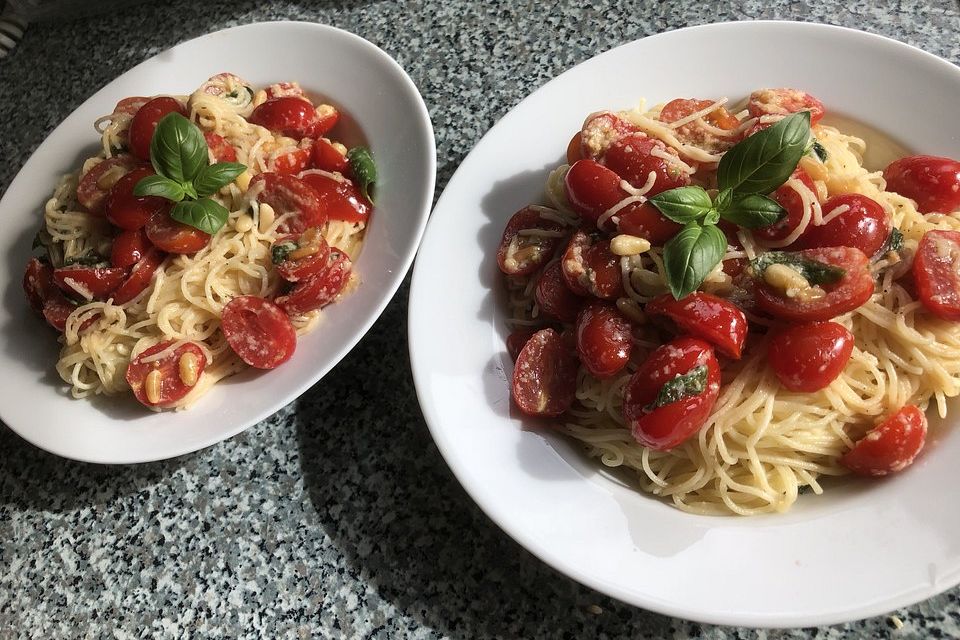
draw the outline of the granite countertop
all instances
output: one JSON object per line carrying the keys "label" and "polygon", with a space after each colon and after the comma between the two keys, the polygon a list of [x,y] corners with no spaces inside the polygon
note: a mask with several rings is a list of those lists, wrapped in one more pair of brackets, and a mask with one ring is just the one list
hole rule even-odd
{"label": "granite countertop", "polygon": [[[416,401],[406,356],[406,284],[368,335],[331,373],[294,403],[240,435],[203,451],[164,462],[130,467],[103,467],[65,461],[36,449],[0,426],[0,637],[370,637],[729,638],[960,637],[960,589],[875,619],[829,628],[769,632],[708,626],[665,617],[624,605],[561,576],[514,543],[478,510],[451,475],[431,440]],[[938,0],[788,0],[538,3],[531,0],[412,2],[357,0],[321,3],[211,1],[200,4],[184,1],[140,4],[111,15],[29,27],[20,46],[0,66],[0,190],[6,187],[43,138],[90,94],[130,67],[180,41],[230,26],[264,20],[293,19],[333,24],[368,38],[398,60],[422,91],[436,127],[440,192],[463,157],[493,123],[533,89],[578,62],[621,43],[672,28],[723,20],[771,18],[814,20],[864,29],[908,42],[956,63],[960,62],[960,6]]]}

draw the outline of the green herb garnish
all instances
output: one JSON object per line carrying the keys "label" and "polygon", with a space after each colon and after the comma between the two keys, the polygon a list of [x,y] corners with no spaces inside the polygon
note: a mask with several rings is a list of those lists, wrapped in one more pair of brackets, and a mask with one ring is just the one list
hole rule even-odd
{"label": "green herb garnish", "polygon": [[758,278],[762,277],[764,271],[772,264],[782,264],[792,268],[802,275],[811,285],[831,284],[841,280],[846,273],[844,269],[830,264],[806,258],[796,253],[776,251],[769,251],[751,261],[750,267]]}
{"label": "green herb garnish", "polygon": [[708,374],[708,367],[702,364],[696,366],[685,374],[677,376],[664,384],[661,388],[654,402],[646,407],[650,411],[685,398],[698,395],[703,392],[706,387]]}
{"label": "green herb garnish", "polygon": [[272,262],[275,264],[279,264],[285,261],[290,253],[298,248],[297,244],[291,241],[287,241],[276,244],[271,251]]}
{"label": "green herb garnish", "polygon": [[64,266],[96,266],[108,263],[107,259],[95,253],[87,253],[79,255],[65,258],[63,262]]}
{"label": "green herb garnish", "polygon": [[374,186],[377,180],[377,172],[373,157],[370,151],[366,147],[358,146],[349,150],[346,156],[358,185],[363,196],[372,203],[374,202],[370,189]]}
{"label": "green herb garnish", "polygon": [[876,256],[881,257],[890,252],[899,252],[903,247],[904,236],[898,228],[893,227],[884,244],[878,252]]}
{"label": "green herb garnish", "polygon": [[812,149],[813,153],[817,156],[821,163],[826,162],[828,155],[826,150],[824,146],[818,141],[814,138],[812,145]]}

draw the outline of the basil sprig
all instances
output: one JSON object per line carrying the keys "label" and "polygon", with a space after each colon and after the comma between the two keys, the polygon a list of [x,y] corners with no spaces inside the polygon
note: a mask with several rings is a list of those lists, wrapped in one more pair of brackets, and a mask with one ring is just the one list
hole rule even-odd
{"label": "basil sprig", "polygon": [[756,133],[735,145],[724,154],[718,166],[717,177],[719,192],[713,200],[702,187],[690,186],[667,190],[649,199],[666,218],[686,226],[664,245],[664,264],[669,288],[675,298],[680,299],[699,288],[705,278],[722,259],[727,245],[725,235],[714,226],[722,219],[744,228],[755,229],[771,225],[780,220],[787,213],[777,202],[766,196],[787,181],[807,149],[810,138],[810,112],[800,112],[784,118],[772,126]]}
{"label": "basil sprig", "polygon": [[134,188],[134,195],[161,197],[176,203],[170,211],[171,218],[212,235],[222,228],[229,216],[227,209],[209,197],[231,182],[246,169],[245,165],[233,162],[221,162],[209,164],[208,147],[202,132],[197,126],[179,113],[171,113],[160,120],[151,139],[150,156],[156,175],[148,176],[140,180]]}
{"label": "basil sprig", "polygon": [[708,367],[702,364],[694,367],[687,373],[676,377],[666,382],[661,388],[655,400],[646,408],[651,411],[655,409],[688,397],[696,396],[703,392],[706,387],[708,374]]}
{"label": "basil sprig", "polygon": [[371,191],[377,180],[377,172],[375,163],[371,153],[366,147],[358,146],[348,150],[346,157],[348,161],[359,188],[363,196],[372,203],[374,202]]}

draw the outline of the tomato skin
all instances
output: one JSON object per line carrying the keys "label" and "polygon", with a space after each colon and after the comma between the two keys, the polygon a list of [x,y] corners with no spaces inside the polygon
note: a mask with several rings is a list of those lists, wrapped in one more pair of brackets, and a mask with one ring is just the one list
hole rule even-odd
{"label": "tomato skin", "polygon": [[331,249],[323,236],[320,227],[313,227],[300,234],[278,238],[274,246],[291,241],[297,244],[298,249],[309,246],[317,250],[312,254],[301,258],[288,258],[283,261],[274,265],[281,277],[288,282],[297,282],[311,277],[321,272],[326,268]]}
{"label": "tomato skin", "polygon": [[340,179],[317,173],[307,173],[302,176],[303,181],[313,188],[327,217],[332,220],[340,220],[353,223],[358,222],[366,222],[371,214],[372,206],[368,200],[362,195],[354,183],[345,177]]}
{"label": "tomato skin", "polygon": [[275,303],[289,315],[300,315],[322,307],[333,301],[346,285],[349,280],[352,269],[352,262],[344,253],[335,248],[331,248],[322,269],[310,277],[297,283],[288,294],[276,298]]}
{"label": "tomato skin", "polygon": [[886,190],[898,193],[915,201],[918,209],[921,213],[939,212],[950,213],[960,209],[960,161],[943,157],[921,155],[907,157],[896,160],[885,169],[883,175],[887,183]]}
{"label": "tomato skin", "polygon": [[296,96],[285,96],[269,99],[256,107],[248,119],[250,123],[265,127],[271,131],[299,140],[309,135],[317,119],[317,111],[310,102],[304,98]]}
{"label": "tomato skin", "polygon": [[93,298],[99,300],[106,299],[126,279],[128,272],[127,268],[116,267],[67,266],[55,269],[53,275],[54,281],[61,291],[74,296],[79,293],[69,285],[68,280],[76,283],[89,291]]}
{"label": "tomato skin", "polygon": [[[737,141],[737,137],[719,135],[700,124],[697,119],[677,127],[673,133],[683,142],[712,153],[719,153],[727,150]],[[712,105],[714,101],[710,100],[678,98],[664,105],[660,113],[659,119],[669,124],[680,120]],[[740,125],[739,121],[722,106],[719,106],[702,117],[708,124],[726,131],[733,131]]]}
{"label": "tomato skin", "polygon": [[683,227],[679,224],[668,219],[654,206],[648,202],[631,204],[621,209],[615,217],[619,218],[617,225],[619,232],[647,239],[653,246],[661,246],[673,237]]}
{"label": "tomato skin", "polygon": [[[753,236],[763,241],[774,242],[784,240],[799,226],[804,215],[803,200],[794,188],[783,185],[774,192],[771,197],[775,200],[787,211],[787,215],[773,224],[752,231]],[[790,177],[799,180],[809,189],[815,200],[817,193],[816,188],[811,178],[803,169],[798,167]]]}
{"label": "tomato skin", "polygon": [[510,356],[512,361],[516,362],[520,352],[528,341],[536,332],[531,329],[517,329],[507,336],[506,343],[507,351]]}
{"label": "tomato skin", "polygon": [[146,226],[146,234],[150,242],[159,249],[168,253],[189,254],[197,252],[207,246],[212,236],[194,227],[180,222],[170,217],[168,210],[160,210],[151,217]]}
{"label": "tomato skin", "polygon": [[[505,227],[497,253],[497,259],[500,270],[507,275],[527,275],[537,270],[550,259],[563,238],[535,235],[522,236],[518,233],[525,229],[536,229],[553,232],[562,232],[565,228],[558,222],[542,217],[538,208],[529,206],[515,212]],[[523,255],[521,259],[516,259],[515,255]]]}
{"label": "tomato skin", "polygon": [[668,147],[660,140],[640,134],[635,134],[622,137],[612,144],[603,155],[601,163],[637,189],[643,188],[648,181],[651,172],[656,176],[653,185],[645,194],[648,198],[667,190],[688,185],[690,181],[689,175],[677,166],[670,164],[662,158],[652,155],[655,149],[667,154]]}
{"label": "tomato skin", "polygon": [[577,351],[581,362],[591,374],[600,379],[612,377],[624,369],[630,358],[633,347],[630,321],[613,306],[594,303],[582,309],[576,319],[576,337]]}
{"label": "tomato skin", "polygon": [[554,330],[548,328],[536,332],[525,344],[518,355],[512,378],[511,395],[515,404],[520,411],[527,415],[553,417],[561,415],[571,406],[575,397],[577,373],[577,361],[572,348],[563,337]]}
{"label": "tomato skin", "polygon": [[875,284],[868,268],[869,258],[858,249],[846,247],[833,247],[819,249],[809,249],[798,252],[801,257],[833,265],[845,269],[846,273],[838,282],[820,286],[827,292],[824,297],[809,301],[804,301],[788,297],[762,280],[755,278],[755,285],[754,293],[758,307],[773,316],[795,323],[828,320],[860,307],[873,295]]}
{"label": "tomato skin", "polygon": [[268,172],[259,174],[251,180],[249,189],[259,189],[258,202],[269,204],[274,210],[277,217],[290,213],[296,213],[277,228],[282,233],[299,233],[310,227],[321,226],[327,221],[327,216],[316,190],[310,185],[295,176]]}
{"label": "tomato skin", "polygon": [[237,296],[224,306],[221,317],[221,329],[229,345],[246,364],[259,369],[272,369],[289,360],[295,351],[297,338],[295,329],[286,313],[277,304],[256,296]]}
{"label": "tomato skin", "polygon": [[322,138],[331,130],[336,126],[340,119],[340,113],[335,107],[325,104],[317,105],[315,112],[317,118],[309,130],[308,136],[314,138]]}
{"label": "tomato skin", "polygon": [[[301,146],[293,149],[274,158],[268,164],[268,170],[275,173],[295,175],[307,168],[311,160],[311,149],[310,145],[305,145],[301,142]],[[309,142],[306,138],[303,142]]]}
{"label": "tomato skin", "polygon": [[810,112],[810,126],[817,124],[825,114],[825,109],[822,101],[807,93],[799,90],[787,88],[778,89],[761,89],[751,93],[747,107],[750,116],[756,118],[766,115],[788,115],[805,110]]}
{"label": "tomato skin", "polygon": [[126,230],[136,230],[146,225],[155,213],[168,210],[171,205],[170,201],[156,196],[134,196],[133,191],[137,183],[142,179],[155,174],[151,167],[141,167],[131,171],[118,180],[110,190],[106,198],[105,205],[106,217],[113,225]]}
{"label": "tomato skin", "polygon": [[206,141],[209,151],[213,156],[215,162],[236,162],[237,158],[236,149],[220,135],[212,132],[204,132],[204,137]]}
{"label": "tomato skin", "polygon": [[595,234],[589,235],[582,230],[578,230],[571,236],[561,261],[562,272],[567,286],[577,295],[590,295],[603,299],[614,299],[622,296],[624,291],[620,266],[620,258],[610,251],[610,241]]}
{"label": "tomato skin", "polygon": [[834,322],[823,321],[791,326],[771,334],[768,350],[768,360],[772,369],[784,387],[792,391],[811,393],[825,388],[842,373],[851,356],[854,345],[854,336],[848,329]]}
{"label": "tomato skin", "polygon": [[55,287],[53,276],[53,268],[49,263],[45,263],[34,257],[28,261],[23,280],[24,291],[31,308],[38,314],[42,314],[45,302],[50,296]]}
{"label": "tomato skin", "polygon": [[167,96],[161,96],[150,100],[137,111],[131,122],[129,132],[129,145],[131,153],[138,158],[145,161],[150,161],[150,144],[158,123],[162,118],[171,113],[177,113],[186,116],[185,108],[174,98]]}
{"label": "tomato skin", "polygon": [[[634,437],[640,444],[659,451],[667,451],[681,444],[705,424],[719,395],[720,385],[720,372],[719,365],[709,344],[696,338],[682,337],[660,347],[654,351],[632,376],[624,391],[623,416]],[[706,386],[700,394],[689,396],[649,411],[647,407],[656,400],[658,394],[663,385],[677,376],[688,373],[698,365],[706,365],[708,370]]]}
{"label": "tomato skin", "polygon": [[566,155],[567,164],[572,165],[579,160],[583,159],[582,142],[582,133],[579,131],[573,135],[567,146]]}
{"label": "tomato skin", "polygon": [[[180,376],[180,359],[188,353],[196,358],[198,380],[203,373],[207,364],[206,357],[200,347],[194,343],[188,342],[182,344],[163,358],[145,363],[144,359],[162,352],[176,343],[172,339],[157,344],[141,352],[130,361],[125,376],[137,400],[146,407],[165,408],[170,407],[187,395],[196,386],[186,384]],[[159,400],[155,403],[151,402],[147,395],[146,388],[147,377],[154,371],[158,371],[160,376]]]}
{"label": "tomato skin", "polygon": [[855,474],[875,477],[901,471],[912,463],[925,444],[927,421],[925,414],[915,405],[906,405],[897,412],[885,419],[854,445],[854,447],[840,458],[840,463]]}
{"label": "tomato skin", "polygon": [[141,260],[148,248],[152,246],[146,234],[145,229],[121,231],[114,239],[111,250],[111,264],[115,267],[131,267]]}
{"label": "tomato skin", "polygon": [[918,296],[925,308],[934,315],[945,320],[960,321],[960,276],[955,265],[960,253],[960,232],[947,230],[932,230],[926,232],[919,243],[913,264],[912,271]]}
{"label": "tomato skin", "polygon": [[534,291],[536,301],[541,311],[551,317],[566,323],[571,323],[575,321],[583,303],[583,299],[570,290],[565,281],[559,261],[554,261],[545,268],[538,281]]}
{"label": "tomato skin", "polygon": [[747,318],[737,306],[726,300],[705,292],[696,291],[677,301],[669,294],[655,298],[646,305],[645,310],[648,315],[668,317],[684,332],[708,341],[722,353],[734,359],[740,359],[748,328]]}
{"label": "tomato skin", "polygon": [[129,155],[123,154],[102,161],[85,173],[80,179],[76,192],[78,202],[88,211],[93,214],[102,215],[110,188],[103,188],[97,183],[102,180],[109,171],[113,170],[118,172],[122,171],[124,176],[136,166],[136,160]]}
{"label": "tomato skin", "polygon": [[807,227],[794,246],[801,249],[841,246],[853,247],[859,249],[868,256],[874,256],[885,243],[891,231],[891,225],[886,212],[881,205],[872,199],[859,194],[844,194],[830,198],[822,207],[824,218],[840,206],[848,206],[849,210],[839,215],[823,225]]}
{"label": "tomato skin", "polygon": [[141,107],[151,100],[149,97],[133,96],[121,99],[116,105],[112,113],[120,113],[132,116],[134,116]]}
{"label": "tomato skin", "polygon": [[595,225],[602,214],[629,195],[620,187],[621,178],[613,171],[591,159],[583,159],[572,165],[564,178],[566,195],[571,208],[581,216],[583,220]]}
{"label": "tomato skin", "polygon": [[167,255],[151,245],[146,251],[140,261],[133,266],[128,277],[113,293],[113,304],[122,305],[134,299],[150,285],[154,273],[162,264]]}
{"label": "tomato skin", "polygon": [[349,172],[350,168],[346,156],[338,151],[329,140],[322,138],[315,141],[311,152],[311,163],[314,168],[332,172],[338,172],[345,175]]}

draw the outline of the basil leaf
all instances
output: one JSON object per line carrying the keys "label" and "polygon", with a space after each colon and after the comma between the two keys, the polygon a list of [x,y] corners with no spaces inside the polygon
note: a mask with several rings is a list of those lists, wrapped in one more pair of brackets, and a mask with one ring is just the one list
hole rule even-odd
{"label": "basil leaf", "polygon": [[721,213],[721,217],[744,228],[755,229],[768,226],[782,219],[786,214],[785,209],[778,203],[769,197],[757,194],[752,194],[735,199],[731,205]]}
{"label": "basil leaf", "polygon": [[804,154],[810,135],[810,112],[804,111],[789,116],[769,127],[750,136],[737,144],[725,153],[718,166],[717,178],[720,189],[731,189],[741,194],[770,193],[787,180]]}
{"label": "basil leaf", "polygon": [[701,222],[705,225],[714,225],[719,222],[721,217],[719,212],[715,209],[711,208],[706,214]]}
{"label": "basil leaf", "polygon": [[674,298],[679,300],[697,289],[706,277],[721,260],[726,251],[727,242],[723,233],[714,225],[702,226],[695,222],[690,222],[665,245],[663,257],[667,283]]}
{"label": "basil leaf", "polygon": [[87,253],[70,257],[64,259],[64,266],[71,266],[75,265],[82,266],[95,266],[107,264],[107,260],[104,257],[94,253]]}
{"label": "basil leaf", "polygon": [[183,186],[178,183],[163,176],[157,175],[143,177],[135,186],[133,192],[134,196],[155,196],[164,198],[171,201],[178,202],[183,199],[185,194]]}
{"label": "basil leaf", "polygon": [[377,170],[371,152],[365,147],[358,146],[349,150],[346,156],[359,188],[364,197],[372,203],[374,202],[370,189],[374,186],[377,180]]}
{"label": "basil leaf", "polygon": [[718,193],[714,200],[714,207],[721,215],[732,204],[734,195],[732,189],[724,189]]}
{"label": "basil leaf", "polygon": [[708,369],[706,365],[701,364],[696,366],[685,374],[679,375],[665,383],[661,388],[654,402],[646,408],[652,410],[676,402],[685,398],[698,395],[704,391],[707,385]]}
{"label": "basil leaf", "polygon": [[655,206],[664,216],[673,221],[682,224],[698,220],[706,215],[713,207],[709,194],[700,186],[687,186],[672,189],[662,192],[650,198],[649,202]]}
{"label": "basil leaf", "polygon": [[817,157],[821,163],[826,162],[828,158],[828,154],[824,146],[818,141],[815,138],[812,145],[812,151]]}
{"label": "basil leaf", "polygon": [[196,191],[197,197],[204,197],[209,196],[216,192],[222,187],[232,182],[246,169],[245,165],[234,162],[219,162],[202,168],[193,181],[193,185]]}
{"label": "basil leaf", "polygon": [[751,261],[750,266],[757,278],[762,278],[764,272],[771,264],[783,264],[799,272],[811,285],[832,284],[843,278],[846,273],[845,269],[826,263],[806,258],[794,253],[775,251],[769,251]]}
{"label": "basil leaf", "polygon": [[183,185],[192,182],[199,173],[209,162],[207,145],[203,135],[199,128],[179,113],[170,113],[162,118],[158,123],[152,138],[150,148],[150,160],[157,173]]}
{"label": "basil leaf", "polygon": [[903,247],[904,236],[898,228],[893,227],[884,244],[876,255],[877,258],[885,256],[888,252],[899,252]]}
{"label": "basil leaf", "polygon": [[274,246],[271,251],[272,261],[275,264],[279,264],[285,261],[290,253],[298,248],[297,244],[291,241],[285,241]]}
{"label": "basil leaf", "polygon": [[208,198],[197,200],[185,200],[178,203],[170,210],[170,217],[180,222],[196,228],[211,235],[217,232],[226,222],[229,216],[228,210],[218,203]]}

